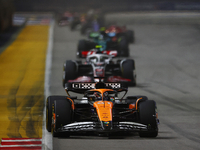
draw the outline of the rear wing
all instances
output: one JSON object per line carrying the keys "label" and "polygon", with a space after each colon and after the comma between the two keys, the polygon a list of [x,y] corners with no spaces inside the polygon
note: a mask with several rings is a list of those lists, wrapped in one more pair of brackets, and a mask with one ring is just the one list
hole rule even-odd
{"label": "rear wing", "polygon": [[85,83],[66,83],[65,86],[65,90],[67,91],[71,91],[77,93],[83,93],[88,90],[93,89],[105,88],[112,89],[118,91],[123,91],[127,89],[127,87],[126,87],[121,83],[109,83],[97,82],[99,83],[92,82],[89,82]]}
{"label": "rear wing", "polygon": [[[106,50],[101,52],[102,54],[106,54],[114,57],[118,56],[118,54],[117,50]],[[87,51],[82,51],[81,53],[81,57],[84,58],[85,58],[89,55],[95,54],[98,52],[94,50],[89,50]]]}

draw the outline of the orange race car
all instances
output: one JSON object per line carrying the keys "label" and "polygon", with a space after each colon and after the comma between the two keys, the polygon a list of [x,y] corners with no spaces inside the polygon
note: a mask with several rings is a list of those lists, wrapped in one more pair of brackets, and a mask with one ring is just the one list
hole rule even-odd
{"label": "orange race car", "polygon": [[[90,132],[100,134],[104,134],[109,135],[114,133],[127,132],[139,132],[139,137],[156,137],[158,134],[158,118],[156,110],[156,104],[154,100],[150,100],[145,96],[129,96],[124,99],[124,97],[128,90],[125,86],[124,88],[121,83],[107,83],[100,82],[96,83],[67,83],[65,87],[68,96],[50,96],[47,98],[46,109],[46,127],[48,131],[52,133],[54,137],[62,135],[68,137],[72,134],[77,133],[85,133]],[[69,91],[80,93],[84,94],[83,98],[78,99],[69,95]],[[121,92],[125,92],[122,97],[123,98],[118,98],[118,94]]]}

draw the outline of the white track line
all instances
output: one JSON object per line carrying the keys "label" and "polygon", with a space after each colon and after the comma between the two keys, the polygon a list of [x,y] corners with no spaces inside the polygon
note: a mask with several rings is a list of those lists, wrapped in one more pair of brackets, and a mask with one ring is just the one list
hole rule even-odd
{"label": "white track line", "polygon": [[1,142],[24,142],[37,141],[42,141],[42,139],[25,139],[11,140],[10,139],[4,140],[2,138]]}
{"label": "white track line", "polygon": [[45,77],[45,83],[44,88],[45,86],[44,92],[45,98],[44,103],[45,105],[43,115],[44,113],[43,120],[43,131],[42,140],[43,146],[43,150],[51,150],[53,149],[52,142],[52,137],[51,133],[49,133],[46,129],[46,99],[48,95],[49,97],[50,93],[50,78],[52,62],[52,58],[53,44],[54,28],[55,22],[53,18],[50,24],[49,33],[48,50],[47,48],[46,60]]}

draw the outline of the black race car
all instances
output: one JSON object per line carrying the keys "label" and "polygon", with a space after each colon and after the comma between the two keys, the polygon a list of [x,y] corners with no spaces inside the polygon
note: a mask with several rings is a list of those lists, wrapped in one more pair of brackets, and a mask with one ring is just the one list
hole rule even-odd
{"label": "black race car", "polygon": [[[95,83],[70,83],[66,84],[65,89],[68,95],[69,96],[48,96],[46,103],[46,129],[53,134],[54,137],[60,136],[64,136],[68,137],[72,134],[74,135],[80,133],[80,134],[89,133],[93,133],[109,135],[122,132],[127,133],[134,132],[138,132],[140,137],[156,137],[158,134],[158,116],[156,110],[156,103],[154,100],[150,100],[145,96],[129,96],[124,99],[128,89],[124,87],[119,83],[110,83],[99,82]],[[69,95],[69,91],[83,94],[83,98],[78,99]],[[118,98],[118,94],[121,92],[125,92],[122,98]]]}
{"label": "black race car", "polygon": [[106,32],[104,33],[113,37],[113,38],[117,38],[118,39],[122,37],[125,37],[128,42],[130,43],[134,43],[135,39],[134,35],[134,31],[133,30],[129,30],[125,27],[127,26],[122,26],[112,25],[108,27],[107,27],[104,32]]}
{"label": "black race car", "polygon": [[104,77],[104,81],[107,82],[123,82],[123,83],[128,85],[129,86],[135,86],[136,84],[136,78],[135,63],[133,59],[128,59],[116,60],[115,62],[112,55],[110,55],[99,53],[91,52],[91,55],[87,55],[86,62],[82,63],[82,61],[78,61],[68,60],[64,63],[63,68],[63,87],[64,87],[66,83],[79,82],[95,82],[97,81],[97,77]]}
{"label": "black race car", "polygon": [[129,43],[125,36],[118,37],[114,37],[114,35],[112,34],[108,34],[108,35],[104,32],[91,32],[88,37],[90,39],[85,39],[79,40],[77,50],[77,57],[82,58],[86,57],[85,53],[86,53],[93,49],[96,49],[97,46],[101,46],[99,48],[99,50],[103,52],[106,51],[115,51],[117,52],[116,56],[119,57],[128,57],[129,55]]}

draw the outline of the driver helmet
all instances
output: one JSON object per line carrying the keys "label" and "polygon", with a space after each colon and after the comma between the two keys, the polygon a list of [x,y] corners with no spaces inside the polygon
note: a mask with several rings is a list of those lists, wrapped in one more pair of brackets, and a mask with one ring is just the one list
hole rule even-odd
{"label": "driver helmet", "polygon": [[101,40],[103,40],[104,39],[103,35],[100,35],[98,39]]}
{"label": "driver helmet", "polygon": [[116,32],[110,32],[106,34],[110,37],[112,37],[116,36]]}
{"label": "driver helmet", "polygon": [[94,97],[95,95],[96,100],[101,100],[101,94],[98,92],[94,92]]}
{"label": "driver helmet", "polygon": [[103,95],[105,100],[109,100],[109,96],[108,92],[104,92],[104,94]]}
{"label": "driver helmet", "polygon": [[104,92],[104,97],[108,97],[108,92]]}

